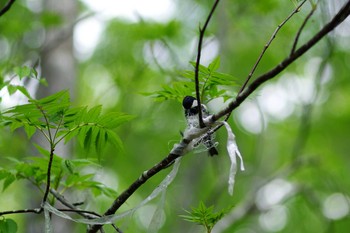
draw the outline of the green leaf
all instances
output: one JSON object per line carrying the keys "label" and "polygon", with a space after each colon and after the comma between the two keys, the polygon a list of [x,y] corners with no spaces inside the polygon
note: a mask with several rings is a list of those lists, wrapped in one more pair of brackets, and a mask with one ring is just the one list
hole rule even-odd
{"label": "green leaf", "polygon": [[24,66],[22,67],[16,67],[15,66],[14,71],[19,77],[21,79],[25,77],[29,77],[31,75],[32,69],[30,67]]}
{"label": "green leaf", "polygon": [[17,86],[12,85],[8,85],[7,88],[9,95],[13,95],[17,90]]}
{"label": "green leaf", "polygon": [[96,106],[90,109],[86,115],[86,118],[83,120],[86,122],[91,122],[89,121],[96,122],[101,113],[102,107],[103,106],[99,105],[97,106]]}
{"label": "green leaf", "polygon": [[61,164],[62,169],[63,169],[67,171],[71,174],[73,174],[75,169],[74,163],[70,160],[66,159],[68,160],[63,160]]}
{"label": "green leaf", "polygon": [[98,122],[100,124],[108,128],[112,129],[117,127],[135,118],[135,116],[130,115],[122,113],[112,112],[113,113],[108,113],[102,116]]}
{"label": "green leaf", "polygon": [[17,90],[18,90],[23,94],[29,99],[33,99],[32,98],[26,88],[22,86],[17,86]]}
{"label": "green leaf", "polygon": [[84,140],[84,148],[89,149],[91,147],[92,139],[91,140],[92,136],[92,127],[89,127],[88,131],[86,133]]}
{"label": "green leaf", "polygon": [[27,135],[28,139],[30,139],[36,131],[36,127],[35,126],[27,125],[29,124],[24,124],[24,128]]}
{"label": "green leaf", "polygon": [[[199,64],[198,71],[199,69],[199,73],[206,74],[210,74],[210,70],[206,67],[203,65]],[[190,62],[190,63],[195,69],[196,65],[196,62]],[[193,77],[194,79],[194,76]]]}
{"label": "green leaf", "polygon": [[91,126],[86,125],[82,127],[79,130],[79,132],[77,136],[78,136],[78,141],[82,148],[83,147],[84,149],[85,145],[85,138],[87,137],[87,133],[91,127]]}
{"label": "green leaf", "polygon": [[209,64],[208,69],[209,70],[212,72],[217,70],[220,66],[220,58],[219,56],[217,57]]}
{"label": "green leaf", "polygon": [[211,230],[218,221],[227,213],[229,209],[224,209],[218,212],[214,212],[214,206],[206,207],[204,203],[200,202],[198,207],[197,208],[193,208],[193,206],[191,211],[185,211],[190,215],[181,215],[182,218],[187,221],[197,223],[203,226],[207,229],[207,232],[211,232]]}
{"label": "green leaf", "polygon": [[32,101],[35,102],[37,102],[43,105],[50,103],[54,103],[52,102],[59,103],[65,103],[69,102],[69,94],[68,90],[64,90],[59,92],[58,92],[49,96],[48,96],[36,101]]}
{"label": "green leaf", "polygon": [[40,78],[39,81],[39,83],[43,85],[44,86],[48,86],[48,83],[46,79],[44,78]]}
{"label": "green leaf", "polygon": [[14,175],[10,173],[9,173],[7,177],[5,179],[3,185],[3,191],[5,191],[16,179],[15,175]]}
{"label": "green leaf", "polygon": [[69,160],[71,164],[73,164],[74,167],[89,166],[95,166],[99,167],[101,166],[90,159],[72,159],[74,160]]}
{"label": "green leaf", "polygon": [[106,130],[106,139],[110,142],[115,146],[117,150],[122,152],[124,151],[123,146],[123,144],[119,136],[111,130]]}
{"label": "green leaf", "polygon": [[114,189],[104,186],[100,188],[100,190],[103,194],[107,196],[107,197],[114,198],[118,196],[118,194]]}
{"label": "green leaf", "polygon": [[0,233],[16,233],[18,229],[17,224],[14,220],[7,218],[2,218],[4,219],[0,219]]}

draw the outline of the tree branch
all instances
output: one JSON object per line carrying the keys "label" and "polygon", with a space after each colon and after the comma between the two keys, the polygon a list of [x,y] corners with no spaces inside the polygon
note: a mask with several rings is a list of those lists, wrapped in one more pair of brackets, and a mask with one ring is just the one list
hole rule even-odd
{"label": "tree branch", "polygon": [[[142,173],[140,177],[134,182],[122,193],[117,197],[111,206],[102,216],[110,215],[114,214],[127,199],[142,185],[149,179],[162,170],[169,167],[176,159],[182,156],[185,150],[188,145],[192,140],[192,138],[189,139],[183,138],[180,144],[175,145],[174,149],[170,152],[168,156],[161,161],[150,169]],[[100,229],[101,225],[93,225],[87,233],[95,233]]]}
{"label": "tree branch", "polygon": [[16,210],[8,211],[0,212],[0,216],[11,214],[29,213],[32,213],[39,214],[43,211],[42,210],[41,208],[36,208],[34,209],[28,209]]}
{"label": "tree branch", "polygon": [[212,116],[211,122],[214,122],[225,115],[230,113],[236,108],[250,95],[261,85],[265,82],[273,78],[280,73],[296,60],[310,49],[326,35],[333,30],[340,24],[349,16],[350,12],[350,0],[344,5],[332,19],[312,38],[274,68],[258,77],[254,82],[249,85],[247,89],[245,89],[242,93],[237,96],[235,100],[229,103],[228,107],[224,109],[218,113]]}
{"label": "tree branch", "polygon": [[47,169],[47,182],[45,191],[44,196],[42,202],[43,203],[45,203],[47,200],[48,195],[50,190],[51,176],[51,171],[52,165],[54,154],[54,148],[51,148],[49,157],[49,161]]}
{"label": "tree branch", "polygon": [[203,27],[204,28],[199,28],[199,39],[197,51],[197,56],[195,68],[195,81],[196,97],[198,105],[199,113],[198,112],[199,122],[199,126],[204,129],[205,125],[202,118],[202,109],[200,96],[199,83],[199,68],[201,55],[203,39],[204,37],[205,31],[216,8],[220,0],[216,0],[207,18]]}
{"label": "tree branch", "polygon": [[0,17],[6,13],[11,7],[12,5],[15,1],[16,0],[9,0],[5,6],[0,10]]}
{"label": "tree branch", "polygon": [[290,56],[294,53],[299,39],[302,31],[309,20],[317,8],[317,4],[312,4],[312,8],[308,15],[306,17],[298,31],[294,40],[294,41],[290,54]]}
{"label": "tree branch", "polygon": [[250,80],[256,69],[261,60],[269,46],[270,46],[272,42],[275,38],[280,29],[282,28],[284,24],[288,22],[292,17],[294,15],[300,11],[300,9],[304,4],[307,0],[305,0],[295,8],[292,12],[283,22],[279,24],[272,35],[267,43],[264,47],[257,60],[247,78],[245,82],[238,93],[238,95],[243,92],[243,91]]}

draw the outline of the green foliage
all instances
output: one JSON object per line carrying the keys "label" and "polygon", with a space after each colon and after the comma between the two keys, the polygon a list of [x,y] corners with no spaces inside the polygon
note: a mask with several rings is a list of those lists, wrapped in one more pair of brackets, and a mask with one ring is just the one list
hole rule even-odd
{"label": "green foliage", "polygon": [[207,233],[210,233],[212,229],[219,220],[227,213],[229,209],[225,209],[218,212],[214,212],[214,206],[207,207],[203,202],[200,202],[198,207],[196,208],[192,207],[192,211],[185,211],[189,214],[187,215],[181,215],[181,217],[190,222],[196,223],[205,227]]}
{"label": "green foliage", "polygon": [[[72,108],[68,91],[60,91],[60,92],[38,100],[33,99],[28,95],[29,99],[27,104],[15,106],[4,111],[1,116],[1,121],[2,125],[7,126],[13,131],[19,128],[23,128],[29,140],[37,130],[43,134],[50,146],[50,152],[38,146],[36,146],[42,157],[27,157],[21,161],[11,157],[7,158],[14,165],[7,168],[0,168],[0,180],[3,180],[3,191],[7,189],[14,181],[22,179],[28,180],[42,191],[42,185],[47,182],[47,168],[49,161],[49,157],[53,155],[53,160],[51,168],[51,182],[55,189],[59,189],[63,192],[70,188],[81,189],[90,189],[95,196],[103,194],[110,197],[116,197],[116,192],[112,189],[107,187],[102,183],[94,180],[95,172],[86,173],[80,172],[85,168],[89,166],[98,166],[90,160],[70,160],[61,158],[53,153],[57,144],[63,140],[67,142],[76,137],[82,146],[87,150],[93,149],[100,154],[103,150],[107,142],[111,142],[117,149],[117,151],[122,151],[122,143],[119,137],[113,130],[122,124],[132,119],[132,116],[122,113],[113,112],[105,114],[101,114],[102,110],[102,106],[97,106],[90,109],[83,107]],[[24,68],[17,71],[19,76],[27,76],[33,74],[33,70]]]}
{"label": "green foliage", "polygon": [[[220,57],[216,57],[207,67],[203,65],[199,65],[199,69],[198,76],[199,82],[201,89],[201,98],[208,101],[218,97],[222,97],[226,100],[232,97],[232,93],[226,88],[231,88],[237,84],[235,80],[231,75],[224,73],[218,72],[220,65]],[[194,83],[195,77],[195,70],[187,70],[181,73],[182,78],[178,81],[172,82],[172,85],[164,85],[162,90],[151,93],[146,93],[146,95],[150,95],[158,101],[163,101],[169,99],[174,99],[182,102],[183,97],[187,95],[195,96],[195,87]],[[196,64],[194,61],[189,63],[195,68]]]}
{"label": "green foliage", "polygon": [[17,66],[13,68],[14,76],[10,80],[3,82],[0,83],[0,90],[6,87],[9,94],[10,95],[12,95],[18,91],[25,95],[28,99],[32,98],[29,93],[25,86],[21,85],[13,85],[11,82],[14,77],[18,77],[21,82],[24,78],[29,78],[38,80],[39,84],[47,85],[47,83],[45,79],[39,76],[37,71],[35,68],[27,67],[29,66],[25,66],[19,67],[21,66]]}
{"label": "green foliage", "polygon": [[71,104],[68,91],[62,91],[39,100],[29,99],[29,104],[19,105],[11,108],[3,112],[3,124],[8,125],[12,131],[18,128],[23,127],[29,139],[38,130],[42,133],[51,145],[55,146],[64,139],[67,142],[76,136],[81,145],[88,150],[92,148],[101,153],[107,142],[111,142],[120,152],[122,149],[122,143],[119,137],[113,130],[115,128],[133,118],[132,116],[121,113],[109,113],[101,116],[102,106],[97,106],[88,110],[87,107],[71,108]]}
{"label": "green foliage", "polygon": [[13,220],[9,218],[2,218],[4,219],[0,219],[0,233],[16,233],[17,231],[17,223]]}
{"label": "green foliage", "polygon": [[[114,190],[106,186],[101,182],[94,180],[96,167],[97,168],[101,167],[93,161],[86,159],[64,159],[54,154],[54,157],[51,170],[51,181],[54,189],[58,190],[62,193],[70,189],[82,189],[80,190],[89,189],[96,196],[103,194],[109,197],[114,197],[118,194]],[[38,146],[36,146],[41,155],[40,157],[28,157],[23,160],[18,160],[11,157],[5,158],[12,163],[6,168],[0,168],[0,180],[3,180],[3,187],[2,191],[5,191],[11,184],[17,180],[25,179],[31,182],[37,188],[42,191],[42,185],[46,183],[47,173],[47,167],[50,152]],[[82,171],[84,171],[91,171],[88,173]],[[9,165],[9,162],[5,163]]]}

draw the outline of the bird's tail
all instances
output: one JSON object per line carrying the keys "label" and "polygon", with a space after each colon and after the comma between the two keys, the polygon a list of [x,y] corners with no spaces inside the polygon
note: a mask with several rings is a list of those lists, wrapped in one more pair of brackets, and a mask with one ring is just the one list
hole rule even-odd
{"label": "bird's tail", "polygon": [[209,155],[210,156],[218,155],[218,152],[215,146],[217,146],[214,144],[217,144],[213,139],[212,135],[209,135],[203,139],[203,143],[206,147],[208,149]]}
{"label": "bird's tail", "polygon": [[210,149],[209,147],[208,153],[209,151],[209,156],[213,156],[218,155],[218,152],[216,148],[215,147],[211,147]]}

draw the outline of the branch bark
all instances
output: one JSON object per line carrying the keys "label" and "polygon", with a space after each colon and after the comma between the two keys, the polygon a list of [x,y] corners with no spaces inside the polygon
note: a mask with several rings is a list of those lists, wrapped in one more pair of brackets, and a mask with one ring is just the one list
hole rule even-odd
{"label": "branch bark", "polygon": [[293,53],[285,59],[282,62],[272,69],[259,77],[247,87],[247,89],[238,95],[235,100],[229,103],[228,107],[224,109],[218,113],[212,116],[211,120],[213,123],[225,115],[231,112],[235,109],[262,84],[276,76],[284,70],[291,64],[310,49],[317,43],[325,36],[334,29],[340,24],[349,16],[350,12],[350,1],[347,1],[344,5],[332,19],[332,20],[327,23],[317,34]]}
{"label": "branch bark", "polygon": [[0,17],[4,15],[8,10],[9,12],[9,10],[14,2],[16,1],[14,0],[9,0],[5,6],[0,10]]}

